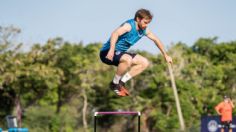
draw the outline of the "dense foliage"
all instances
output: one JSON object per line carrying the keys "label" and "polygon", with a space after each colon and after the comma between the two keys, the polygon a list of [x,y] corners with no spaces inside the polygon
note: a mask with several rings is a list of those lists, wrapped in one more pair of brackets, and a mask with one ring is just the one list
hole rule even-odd
{"label": "dense foliage", "polygon": [[[148,58],[151,63],[150,67],[140,75],[129,81],[127,86],[131,92],[131,96],[123,98],[116,97],[113,92],[109,90],[108,85],[114,75],[115,67],[104,65],[99,58],[99,51],[102,43],[92,43],[88,44],[64,42],[62,38],[51,39],[45,44],[35,44],[29,51],[25,52],[20,51],[20,45],[17,44],[13,45],[7,38],[3,36],[5,31],[1,27],[0,55],[0,127],[6,128],[6,123],[5,116],[11,114],[17,116],[21,126],[29,128],[31,132],[56,132],[93,131],[93,113],[96,111],[103,111],[124,110],[141,111],[142,115],[141,121],[142,131],[158,132],[175,131],[179,131],[179,125],[175,102],[166,63],[161,55],[155,55],[142,51],[136,51]],[[230,96],[235,100],[236,88],[236,41],[231,42],[217,43],[217,38],[199,38],[192,47],[182,43],[176,43],[167,51],[174,60],[173,68],[186,127],[191,132],[200,131],[200,116],[206,114],[211,115],[215,115],[214,106],[222,100],[222,96],[226,94]],[[116,130],[117,131],[128,131],[134,130],[137,126],[136,117],[131,117],[103,116],[99,118],[98,126],[100,131]],[[14,30],[10,33],[17,33]]]}

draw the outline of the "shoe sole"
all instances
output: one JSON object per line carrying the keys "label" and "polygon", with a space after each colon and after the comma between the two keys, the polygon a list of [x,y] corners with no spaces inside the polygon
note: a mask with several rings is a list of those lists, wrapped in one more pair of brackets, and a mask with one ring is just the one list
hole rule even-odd
{"label": "shoe sole", "polygon": [[129,96],[130,95],[128,91],[128,90],[123,87],[122,86],[121,91],[124,91],[127,96]]}

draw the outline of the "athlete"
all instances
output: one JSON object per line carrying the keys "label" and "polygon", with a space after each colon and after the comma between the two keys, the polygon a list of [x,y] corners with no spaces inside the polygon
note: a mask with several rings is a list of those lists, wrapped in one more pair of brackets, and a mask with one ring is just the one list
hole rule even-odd
{"label": "athlete", "polygon": [[147,68],[149,64],[148,60],[144,57],[138,54],[132,53],[126,51],[145,35],[147,37],[155,43],[160,50],[165,59],[168,63],[172,63],[172,57],[168,56],[163,47],[163,45],[161,41],[147,28],[153,17],[153,16],[149,10],[145,9],[140,9],[135,13],[135,17],[126,21],[122,24],[116,29],[112,32],[111,36],[108,41],[104,44],[100,51],[100,58],[102,62],[106,64],[111,65],[117,66],[117,69],[114,77],[110,84],[110,88],[119,96],[128,96],[129,94],[128,90],[125,87],[125,83],[132,78],[139,74]]}

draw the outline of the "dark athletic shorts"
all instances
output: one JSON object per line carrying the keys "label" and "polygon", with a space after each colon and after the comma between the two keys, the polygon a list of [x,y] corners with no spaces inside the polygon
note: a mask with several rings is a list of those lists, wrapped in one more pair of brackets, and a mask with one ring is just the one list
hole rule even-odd
{"label": "dark athletic shorts", "polygon": [[127,54],[131,56],[133,58],[138,54],[132,53],[117,51],[116,50],[113,57],[113,61],[110,60],[106,58],[107,55],[109,50],[103,50],[105,51],[100,51],[100,58],[103,63],[110,65],[118,66],[118,65],[120,61],[120,57],[121,59],[122,55]]}
{"label": "dark athletic shorts", "polygon": [[221,124],[223,128],[227,128],[227,129],[231,128],[231,125],[232,121],[221,121]]}

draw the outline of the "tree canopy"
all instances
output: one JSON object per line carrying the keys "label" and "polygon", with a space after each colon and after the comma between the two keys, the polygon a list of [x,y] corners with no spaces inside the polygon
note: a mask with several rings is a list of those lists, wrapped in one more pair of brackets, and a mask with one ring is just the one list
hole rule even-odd
{"label": "tree canopy", "polygon": [[[9,37],[21,32],[15,28],[5,30],[3,26],[0,29],[0,81],[0,127],[6,128],[5,117],[10,114],[17,115],[22,127],[27,127],[32,131],[56,132],[61,131],[71,132],[76,131],[93,131],[93,113],[96,111],[103,111],[124,110],[141,111],[142,115],[141,121],[142,126],[142,130],[148,130],[152,132],[161,131],[175,131],[179,130],[178,116],[177,113],[166,62],[161,55],[157,55],[151,54],[145,51],[135,51],[148,58],[152,65],[148,69],[138,76],[129,81],[127,86],[132,96],[122,98],[116,97],[113,92],[109,90],[108,85],[114,75],[115,68],[102,63],[99,58],[99,53],[102,43],[91,43],[87,44],[79,43],[72,43],[65,41],[61,38],[50,39],[44,44],[35,44],[28,52],[23,52],[19,50],[22,44],[14,44]],[[201,115],[215,115],[214,106],[222,100],[223,95],[229,95],[235,102],[236,84],[236,41],[217,43],[217,37],[213,38],[199,38],[192,47],[180,42],[172,45],[167,51],[173,59],[173,67],[175,78],[183,114],[187,129],[193,131],[199,131],[200,127],[200,119]],[[134,117],[124,119],[110,116],[99,117],[101,121],[98,124],[98,129],[105,131],[109,129],[122,131],[133,130],[137,125]]]}

